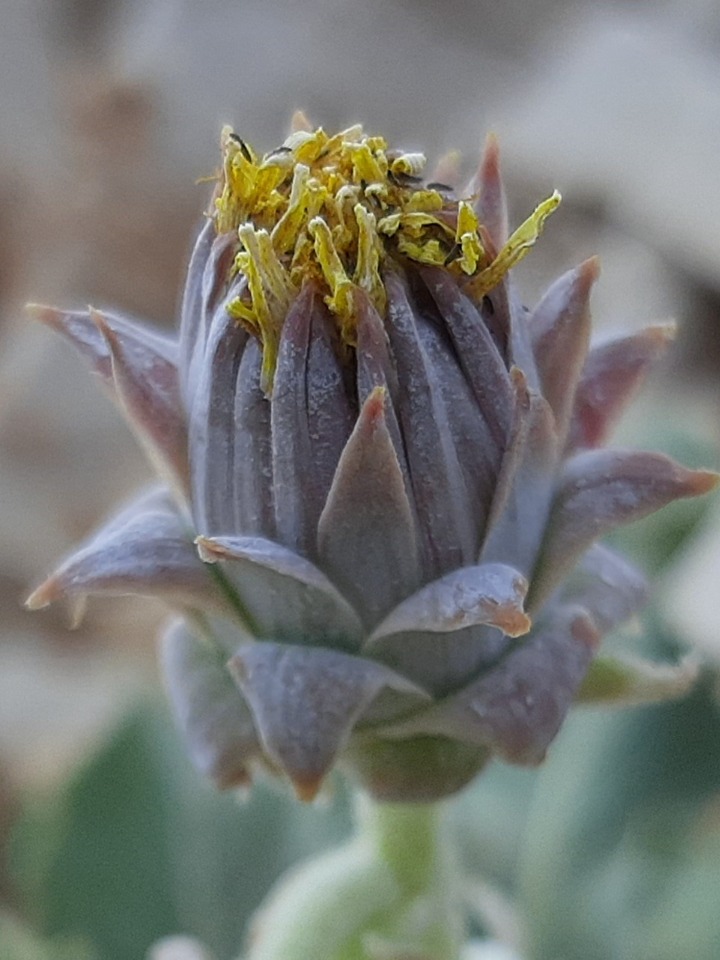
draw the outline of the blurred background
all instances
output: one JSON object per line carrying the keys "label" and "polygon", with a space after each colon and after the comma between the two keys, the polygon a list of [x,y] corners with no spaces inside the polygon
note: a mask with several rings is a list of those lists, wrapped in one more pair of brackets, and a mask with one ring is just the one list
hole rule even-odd
{"label": "blurred background", "polygon": [[[156,673],[153,637],[164,611],[149,602],[115,600],[92,604],[82,627],[71,633],[62,609],[26,615],[21,600],[65,551],[150,473],[120,419],[67,346],[24,318],[25,300],[119,308],[166,326],[173,323],[187,256],[208,196],[198,179],[215,171],[220,126],[227,121],[263,153],[281,142],[296,107],[330,131],[358,121],[403,147],[425,150],[431,161],[452,147],[462,151],[468,174],[488,129],[501,138],[512,221],[517,224],[556,186],[565,198],[537,247],[517,272],[522,293],[530,304],[556,274],[599,252],[604,270],[593,301],[601,333],[674,317],[681,326],[677,345],[622,428],[624,442],[666,450],[692,465],[718,466],[720,438],[720,9],[714,0],[596,3],[586,0],[304,0],[3,0],[0,47],[0,956],[20,960],[135,960],[165,933],[197,934],[224,960],[237,953],[246,919],[286,864],[341,837],[348,830],[348,803],[341,785],[325,808],[300,810],[282,794],[263,788],[242,805],[198,782],[173,737]],[[654,604],[635,634],[615,641],[670,660],[694,647],[708,663],[697,691],[683,703],[619,714],[577,711],[539,773],[496,768],[457,800],[453,813],[470,869],[484,879],[467,885],[478,931],[505,943],[526,960],[717,960],[720,952],[720,727],[715,670],[720,661],[720,501],[682,504],[623,535],[623,547],[657,577]]]}

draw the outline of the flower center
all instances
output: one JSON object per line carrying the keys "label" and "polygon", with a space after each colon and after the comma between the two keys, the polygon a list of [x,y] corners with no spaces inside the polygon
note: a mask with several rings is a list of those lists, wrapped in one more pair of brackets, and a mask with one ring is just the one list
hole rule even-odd
{"label": "flower center", "polygon": [[222,131],[223,171],[213,213],[218,234],[237,230],[240,246],[234,268],[246,277],[246,290],[228,305],[228,312],[262,341],[264,379],[271,384],[283,322],[290,304],[306,280],[313,279],[326,291],[325,302],[337,319],[343,342],[356,344],[354,295],[362,289],[383,316],[387,298],[380,268],[385,257],[444,267],[466,283],[465,291],[479,301],[533,245],[547,217],[561,201],[557,192],[538,206],[498,253],[494,250],[473,208],[474,197],[456,199],[450,186],[423,181],[425,155],[391,150],[382,137],[366,135],[359,124],[329,137],[323,130],[293,132],[282,146],[261,158],[228,127]]}

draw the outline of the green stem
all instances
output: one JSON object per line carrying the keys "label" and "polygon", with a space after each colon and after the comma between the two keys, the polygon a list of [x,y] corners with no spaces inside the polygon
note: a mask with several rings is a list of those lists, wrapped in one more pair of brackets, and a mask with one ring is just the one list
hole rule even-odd
{"label": "green stem", "polygon": [[418,960],[456,960],[463,935],[454,858],[448,848],[441,810],[433,805],[376,804],[364,796],[357,804],[358,833],[349,844],[301,867],[279,884],[258,916],[248,960],[387,960],[408,956]]}
{"label": "green stem", "polygon": [[[387,932],[389,939],[397,938],[398,946],[406,945],[409,951],[416,950],[418,958],[453,960],[457,957],[462,940],[462,920],[459,912],[458,867],[444,821],[444,806],[437,804],[377,804],[364,797],[358,802],[358,818],[361,830],[370,838],[379,859],[392,876],[400,891],[401,902],[392,914]],[[407,955],[401,949],[398,956]]]}
{"label": "green stem", "polygon": [[441,810],[437,804],[377,804],[363,796],[358,799],[357,807],[360,830],[371,839],[380,858],[390,870],[394,878],[406,895],[418,895],[432,883],[439,862],[443,859],[441,832]]}

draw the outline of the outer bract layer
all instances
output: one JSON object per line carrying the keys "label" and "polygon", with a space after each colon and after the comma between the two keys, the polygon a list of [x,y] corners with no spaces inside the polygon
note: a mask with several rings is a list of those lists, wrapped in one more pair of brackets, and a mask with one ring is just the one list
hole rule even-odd
{"label": "outer bract layer", "polygon": [[222,787],[247,783],[259,765],[291,779],[300,798],[311,799],[334,764],[343,762],[376,797],[395,801],[435,799],[463,787],[493,755],[524,765],[540,762],[578,692],[593,700],[678,693],[690,675],[595,658],[600,638],[644,604],[647,586],[641,575],[596,539],[679,498],[704,493],[717,483],[713,474],[685,469],[660,454],[602,448],[610,428],[672,331],[660,326],[591,349],[588,299],[599,268],[593,259],[557,279],[532,312],[519,304],[508,270],[528,251],[560,197],[555,194],[509,237],[495,141],[490,139],[476,176],[465,192],[424,179],[424,156],[394,151],[356,127],[333,136],[299,127],[280,148],[261,159],[229,129],[223,132],[223,168],[190,264],[177,340],[115,315],[34,308],[39,316],[74,342],[116,398],[160,472],[163,484],[131,503],[65,561],[28,601],[32,607],[93,593],[134,593],[163,597],[180,615],[166,629],[161,648],[170,696],[194,761]]}

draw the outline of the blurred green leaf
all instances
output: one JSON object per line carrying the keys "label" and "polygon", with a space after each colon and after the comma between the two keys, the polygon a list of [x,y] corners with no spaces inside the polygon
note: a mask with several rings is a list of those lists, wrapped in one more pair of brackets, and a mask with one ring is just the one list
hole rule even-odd
{"label": "blurred green leaf", "polygon": [[496,762],[485,769],[478,779],[451,802],[450,817],[467,874],[479,877],[505,890],[510,890],[517,880],[517,867],[523,846],[524,825],[530,812],[533,792],[537,779],[537,771]]}
{"label": "blurred green leaf", "polygon": [[[706,916],[700,908],[693,913],[695,948],[673,953],[653,953],[648,945],[659,943],[672,915],[679,926],[674,941],[680,943],[683,925],[690,920],[691,887],[700,885],[695,874],[705,871],[707,890],[720,889],[720,858],[700,869],[689,850],[698,814],[720,789],[720,716],[709,684],[702,684],[683,702],[613,714],[595,710],[577,710],[554,746],[539,780],[536,801],[529,822],[522,871],[522,905],[529,927],[532,960],[654,960],[687,957],[696,960],[717,960],[717,908]],[[710,953],[700,945],[713,942]]]}
{"label": "blurred green leaf", "polygon": [[635,956],[640,960],[675,960],[679,957],[687,957],[693,960],[716,960],[720,944],[720,823],[716,799],[711,817],[703,810],[694,823],[674,870],[646,925],[646,932],[638,938]]}
{"label": "blurred green leaf", "polygon": [[159,937],[178,932],[192,933],[210,945],[220,959],[236,956],[247,921],[276,879],[298,859],[340,841],[349,831],[348,801],[343,791],[327,809],[305,808],[279,790],[259,785],[245,804],[231,796],[218,794],[192,770],[164,711],[145,703],[129,714],[85,766],[73,775],[59,796],[30,800],[14,832],[12,863],[15,882],[23,894],[26,911],[44,935],[68,934],[81,936],[96,947],[98,960],[138,960]]}
{"label": "blurred green leaf", "polygon": [[182,774],[176,796],[178,801],[170,828],[176,835],[174,870],[178,905],[183,921],[182,931],[190,932],[209,945],[221,959],[236,955],[250,918],[272,886],[288,868],[302,860],[341,842],[351,831],[350,799],[342,783],[338,783],[336,795],[312,807],[300,804],[291,793],[275,786],[258,783],[245,801],[217,792],[197,776],[182,756],[176,771]]}
{"label": "blurred green leaf", "polygon": [[16,876],[29,910],[42,930],[49,935],[64,932],[86,936],[108,960],[136,960],[152,940],[178,927],[179,919],[172,896],[171,853],[167,825],[171,810],[171,798],[161,765],[156,762],[158,730],[140,710],[128,717],[84,768],[76,772],[59,797],[39,798],[28,806],[15,831],[13,858]]}
{"label": "blurred green leaf", "polygon": [[45,939],[39,937],[25,925],[15,918],[5,913],[0,913],[0,957],[4,960],[94,960],[95,955],[89,945],[78,939],[57,938]]}

